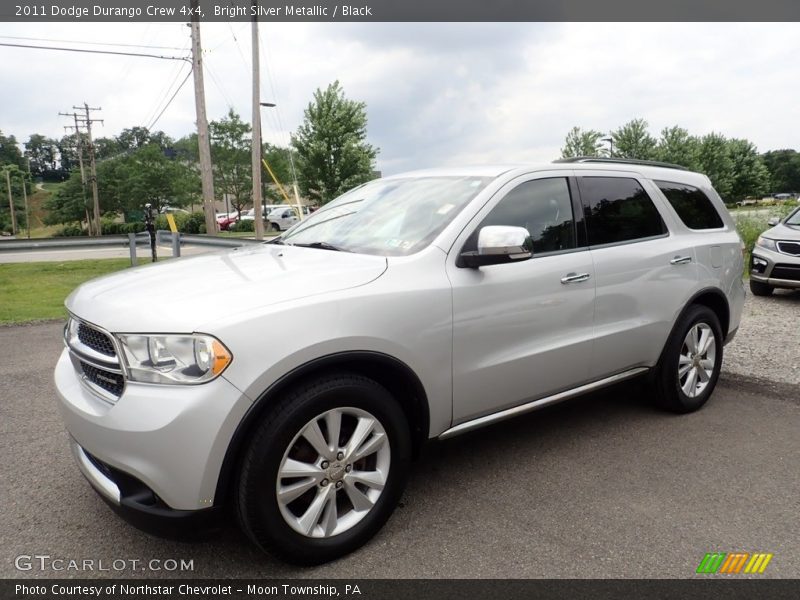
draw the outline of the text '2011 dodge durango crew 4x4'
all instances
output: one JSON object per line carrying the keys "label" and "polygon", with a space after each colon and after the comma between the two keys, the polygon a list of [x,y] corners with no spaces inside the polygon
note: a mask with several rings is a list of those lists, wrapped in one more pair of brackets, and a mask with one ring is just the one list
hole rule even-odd
{"label": "text '2011 dodge durango crew 4x4'", "polygon": [[316,563],[336,558],[361,546],[385,523],[399,501],[413,456],[427,438],[445,438],[648,372],[657,404],[677,412],[695,411],[709,399],[719,376],[724,344],[736,333],[744,301],[742,246],[731,219],[706,176],[666,166],[582,159],[529,167],[492,167],[422,171],[371,181],[339,197],[268,243],[133,269],[84,284],[69,296],[64,351],[54,372],[60,407],[80,470],[108,503],[139,526],[201,519],[228,507],[253,542],[291,562]]}

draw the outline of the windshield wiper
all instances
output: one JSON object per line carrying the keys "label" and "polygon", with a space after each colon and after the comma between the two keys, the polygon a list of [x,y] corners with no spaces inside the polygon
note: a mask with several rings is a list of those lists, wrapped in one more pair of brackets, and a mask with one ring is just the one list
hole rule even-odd
{"label": "windshield wiper", "polygon": [[319,241],[318,242],[302,243],[291,243],[291,245],[301,247],[315,248],[334,251],[339,251],[350,252],[349,250],[327,243],[329,242]]}

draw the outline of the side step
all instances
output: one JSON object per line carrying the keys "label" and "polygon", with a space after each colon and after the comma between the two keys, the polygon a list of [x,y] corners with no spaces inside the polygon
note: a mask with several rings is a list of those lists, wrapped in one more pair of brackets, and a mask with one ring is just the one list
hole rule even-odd
{"label": "side step", "polygon": [[638,367],[603,379],[514,407],[467,421],[450,428],[439,435],[437,439],[447,439],[466,432],[529,412],[536,410],[545,406],[575,397],[631,378],[650,370],[645,367]]}

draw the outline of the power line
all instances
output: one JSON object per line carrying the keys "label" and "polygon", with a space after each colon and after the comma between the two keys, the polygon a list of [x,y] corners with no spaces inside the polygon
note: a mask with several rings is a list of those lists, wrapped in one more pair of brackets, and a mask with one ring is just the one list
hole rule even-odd
{"label": "power line", "polygon": [[120,47],[143,48],[166,50],[183,50],[186,48],[141,44],[133,44],[110,42],[99,42],[72,40],[41,38],[17,36],[12,36],[0,35],[0,38],[5,39],[35,41],[55,43],[64,43],[99,46],[113,46]]}
{"label": "power line", "polygon": [[155,119],[150,124],[146,129],[151,130],[155,125],[175,98],[191,75],[193,71],[190,69],[186,76],[167,103]]}
{"label": "power line", "polygon": [[191,59],[188,57],[180,57],[159,55],[143,53],[136,53],[116,51],[107,51],[83,49],[60,47],[17,44],[0,42],[0,46],[25,48],[76,52],[83,53],[106,54],[113,55],[132,56],[145,57],[169,60],[180,60],[189,62]]}
{"label": "power line", "polygon": [[175,71],[170,73],[171,80],[151,110],[147,113],[148,115],[144,122],[146,123],[153,120],[159,109],[167,99],[174,87],[177,83],[184,65],[179,63],[177,63]]}

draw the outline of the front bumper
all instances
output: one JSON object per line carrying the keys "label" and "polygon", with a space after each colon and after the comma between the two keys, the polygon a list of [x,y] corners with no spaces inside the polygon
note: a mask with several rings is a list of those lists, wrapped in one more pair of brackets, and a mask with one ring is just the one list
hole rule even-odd
{"label": "front bumper", "polygon": [[206,384],[191,386],[167,386],[128,382],[123,393],[114,405],[98,397],[76,372],[65,349],[55,369],[55,384],[60,412],[72,439],[73,454],[83,474],[106,501],[118,508],[145,506],[165,511],[195,511],[214,507],[216,489],[224,457],[235,430],[251,403],[250,399],[221,376]]}
{"label": "front bumper", "polygon": [[778,288],[800,289],[800,257],[777,252],[758,246],[752,251],[749,267],[750,279]]}

